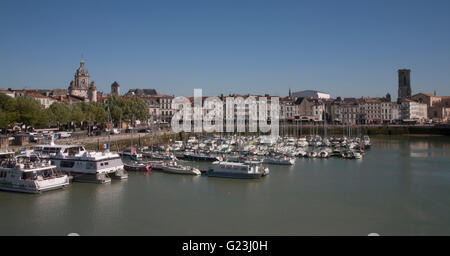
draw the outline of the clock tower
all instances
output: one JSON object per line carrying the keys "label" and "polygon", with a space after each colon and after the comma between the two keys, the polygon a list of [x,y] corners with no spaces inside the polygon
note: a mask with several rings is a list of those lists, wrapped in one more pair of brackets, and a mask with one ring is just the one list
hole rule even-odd
{"label": "clock tower", "polygon": [[74,80],[71,81],[69,88],[69,95],[77,96],[80,97],[84,98],[88,98],[89,81],[90,77],[88,71],[85,67],[85,63],[83,59],[80,62],[80,66],[76,71],[75,75],[74,76]]}

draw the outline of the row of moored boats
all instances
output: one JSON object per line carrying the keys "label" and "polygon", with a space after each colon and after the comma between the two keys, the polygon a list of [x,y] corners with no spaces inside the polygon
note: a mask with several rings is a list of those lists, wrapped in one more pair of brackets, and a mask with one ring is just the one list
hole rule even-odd
{"label": "row of moored boats", "polygon": [[[317,136],[309,138],[300,138],[246,137],[231,136],[224,138],[218,136],[199,139],[191,136],[186,142],[176,141],[171,145],[162,146],[157,148],[149,147],[138,150],[131,148],[119,153],[107,151],[102,152],[88,151],[81,145],[58,145],[52,142],[48,144],[38,145],[31,150],[26,150],[17,155],[12,152],[6,152],[0,153],[0,189],[19,192],[35,193],[67,187],[70,181],[97,183],[101,184],[110,182],[114,179],[121,180],[128,178],[127,171],[141,171],[150,172],[154,170],[174,174],[199,175],[203,174],[212,177],[239,178],[262,178],[270,173],[268,165],[294,165],[297,157],[326,157],[361,158],[365,149],[370,146],[370,139],[366,136],[361,139],[335,138],[323,139]],[[208,169],[202,170],[182,163],[180,159],[188,161],[206,161],[212,163]],[[132,159],[124,164],[121,157]]]}

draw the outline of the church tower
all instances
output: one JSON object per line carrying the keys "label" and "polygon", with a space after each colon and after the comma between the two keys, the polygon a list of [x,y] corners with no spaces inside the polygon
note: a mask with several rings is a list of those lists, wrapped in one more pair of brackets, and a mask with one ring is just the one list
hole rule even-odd
{"label": "church tower", "polygon": [[96,82],[92,81],[89,88],[88,93],[88,97],[90,102],[97,102],[97,92],[96,88],[95,83]]}
{"label": "church tower", "polygon": [[88,70],[84,67],[85,63],[83,59],[80,62],[80,66],[76,71],[75,75],[74,76],[74,80],[71,81],[69,88],[69,95],[77,96],[80,97],[84,98],[88,98],[89,77],[89,75]]}
{"label": "church tower", "polygon": [[120,86],[115,80],[111,85],[111,96],[120,96]]}
{"label": "church tower", "polygon": [[408,69],[402,69],[398,70],[398,82],[399,80],[398,89],[398,101],[400,101],[403,99],[410,99],[411,97],[411,91],[410,74],[410,70]]}

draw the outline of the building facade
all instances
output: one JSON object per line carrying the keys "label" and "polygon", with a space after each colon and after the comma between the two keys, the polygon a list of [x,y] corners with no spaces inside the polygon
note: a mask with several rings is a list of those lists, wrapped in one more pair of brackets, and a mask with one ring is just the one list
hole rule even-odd
{"label": "building facade", "polygon": [[406,99],[401,102],[401,108],[400,106],[401,114],[401,118],[404,122],[408,122],[413,121],[420,123],[424,123],[428,118],[427,111],[427,105],[423,103],[415,102],[417,101],[409,100]]}

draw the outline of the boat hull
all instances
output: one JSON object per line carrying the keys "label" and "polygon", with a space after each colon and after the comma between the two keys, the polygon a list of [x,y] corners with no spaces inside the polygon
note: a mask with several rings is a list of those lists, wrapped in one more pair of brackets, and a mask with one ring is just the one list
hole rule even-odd
{"label": "boat hull", "polygon": [[162,167],[161,170],[163,172],[173,174],[190,175],[199,175],[200,173],[199,171],[197,174],[197,172],[185,170],[180,170],[175,168],[167,167]]}
{"label": "boat hull", "polygon": [[54,190],[63,189],[69,186],[69,179],[66,175],[65,177],[56,178],[52,180],[41,181],[41,184],[30,184],[27,186],[23,185],[25,184],[4,183],[0,183],[0,190],[14,192],[24,193],[37,194],[43,192]]}
{"label": "boat hull", "polygon": [[210,177],[226,178],[241,179],[257,179],[263,177],[263,174],[259,173],[250,173],[252,174],[246,173],[233,173],[217,172],[209,170],[206,173],[207,176]]}
{"label": "boat hull", "polygon": [[149,172],[151,170],[149,166],[145,165],[141,166],[137,166],[129,165],[125,164],[124,166],[124,170],[128,171],[145,172]]}

